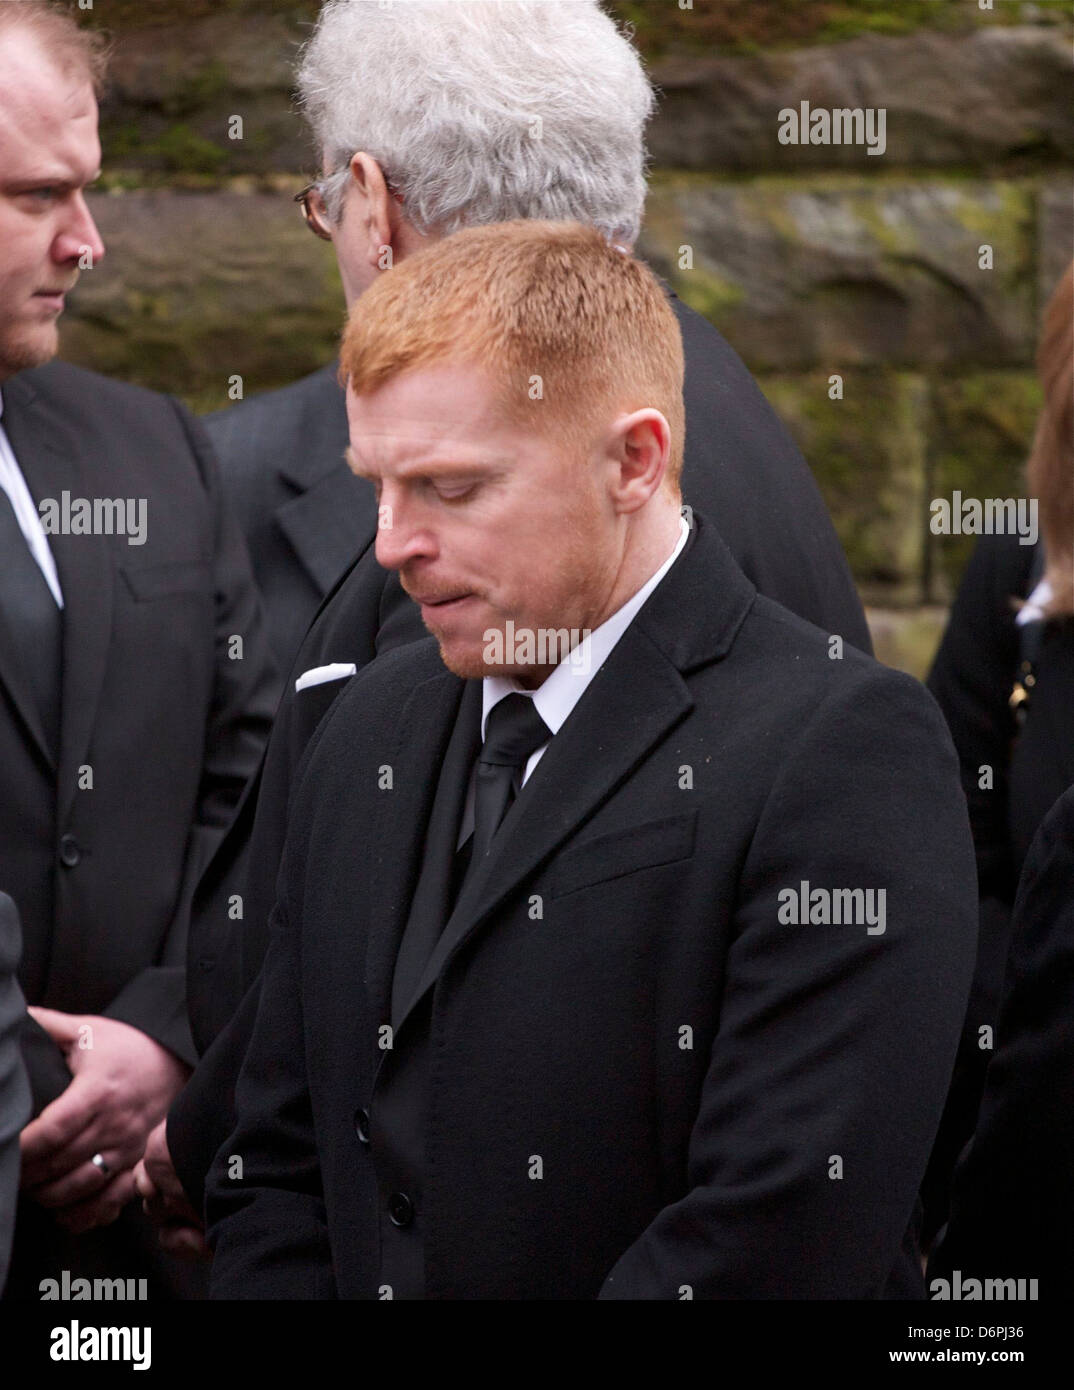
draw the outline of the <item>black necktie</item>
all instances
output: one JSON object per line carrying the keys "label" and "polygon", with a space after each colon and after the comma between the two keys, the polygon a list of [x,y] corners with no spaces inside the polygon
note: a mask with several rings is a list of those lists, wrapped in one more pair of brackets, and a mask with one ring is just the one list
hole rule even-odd
{"label": "black necktie", "polygon": [[537,711],[532,698],[513,692],[498,702],[488,715],[484,742],[476,764],[472,862],[477,862],[486,855],[495,834],[518,793],[526,764],[532,754],[553,736]]}
{"label": "black necktie", "polygon": [[441,895],[433,865],[439,852],[433,847],[446,835],[453,846],[458,822],[448,825],[436,817],[444,815],[440,804],[443,787],[438,790],[426,836],[426,856],[397,957],[392,983],[392,1019],[397,1022],[412,1000],[427,963],[453,911],[457,896],[473,865],[480,862],[518,790],[528,757],[551,738],[551,732],[538,714],[530,697],[512,693],[494,706],[486,722],[485,741],[475,764],[475,831],[457,851],[448,850],[448,877]]}
{"label": "black necktie", "polygon": [[20,527],[7,491],[0,487],[0,609],[14,645],[14,659],[35,700],[46,736],[54,753],[58,752],[62,648],[62,614]]}

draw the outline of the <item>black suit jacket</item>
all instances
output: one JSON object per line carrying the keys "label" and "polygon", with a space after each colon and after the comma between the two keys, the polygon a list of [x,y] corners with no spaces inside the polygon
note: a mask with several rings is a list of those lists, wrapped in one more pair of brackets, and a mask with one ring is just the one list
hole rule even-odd
{"label": "black suit jacket", "polygon": [[[303,612],[313,616],[314,591],[332,568],[342,574],[303,643],[282,700],[263,773],[249,786],[233,826],[198,890],[190,942],[190,1013],[200,1051],[213,1050],[171,1112],[168,1137],[178,1172],[198,1206],[207,1165],[230,1126],[229,1098],[248,1038],[255,998],[239,1004],[257,979],[284,834],[290,782],[307,740],[339,688],[338,682],[294,696],[293,675],[332,662],[367,664],[374,656],[426,635],[418,610],[374,556],[376,509],[372,489],[338,461],[346,442],[345,409],[334,366],[288,388],[209,418],[221,453],[222,474],[245,525],[258,574],[270,575],[263,587],[280,650],[293,640]],[[865,651],[872,651],[864,615],[830,519],[802,456],[733,349],[707,320],[672,298],[684,341],[686,432],[683,484],[685,501],[713,518],[737,562],[760,591]],[[317,481],[299,498],[295,491],[302,474]],[[243,896],[243,918],[235,917],[234,897]],[[326,451],[314,462],[312,440]],[[336,470],[324,471],[330,449]]]}
{"label": "black suit jacket", "polygon": [[287,673],[321,601],[375,533],[377,510],[372,485],[353,476],[343,459],[348,435],[343,393],[337,379],[338,364],[332,364],[291,385],[208,416],[204,422],[220,462],[222,485],[247,542],[281,681]]}
{"label": "black suit jacket", "polygon": [[[412,1037],[407,1028],[429,990],[435,1068],[426,1138],[431,1185],[418,1201],[429,1293],[436,1297],[668,1298],[693,1297],[880,1297],[897,1271],[904,1290],[916,1273],[907,1228],[949,1075],[973,959],[975,912],[973,852],[955,757],[938,711],[919,684],[853,651],[833,661],[826,635],[757,594],[700,516],[697,536],[632,623],[550,746],[504,822],[487,862],[467,883],[410,1008],[385,1050],[394,960],[419,868],[438,766],[469,686],[443,669],[433,640],[386,655],[351,682],[310,743],[296,789],[254,1034],[237,1086],[238,1122],[209,1175],[207,1198],[216,1297],[378,1297],[379,1210],[393,1189],[392,1159],[379,1145],[378,1103]],[[779,892],[812,887],[885,889],[886,929],[781,923]],[[354,1130],[359,1107],[372,1112],[370,1146]],[[243,1157],[241,1182],[226,1172],[234,1154]]]}
{"label": "black suit jacket", "polygon": [[964,1278],[1037,1278],[1040,1300],[1074,1299],[1074,908],[1074,786],[1062,796],[1043,823],[1028,854],[1014,912],[1014,924],[994,1054],[989,1065],[974,1138],[955,1173],[949,1222],[929,1263],[929,1279],[950,1279],[957,1268]]}
{"label": "black suit jacket", "polygon": [[[1046,627],[1038,661],[1037,679],[1024,729],[1018,730],[1008,703],[1021,655],[1016,600],[1027,597],[1035,548],[1021,545],[1017,536],[997,535],[980,538],[964,575],[928,683],[946,717],[959,756],[977,852],[981,897],[999,899],[1010,912],[1028,847],[1053,803],[1074,781],[1074,721],[1069,716],[1074,697],[1074,621],[1051,621]],[[993,788],[980,787],[982,765],[994,769]]]}
{"label": "black suit jacket", "polygon": [[[186,1060],[194,1061],[184,996],[189,896],[258,761],[270,725],[273,676],[243,539],[225,508],[210,447],[198,423],[175,401],[56,362],[4,382],[4,426],[35,501],[63,496],[145,499],[147,534],[144,545],[129,545],[125,535],[50,535],[65,602],[61,748],[57,765],[39,737],[35,711],[6,644],[0,644],[0,883],[20,908],[24,939],[20,977],[27,1001],[69,1011],[107,1014],[137,1027]],[[47,1053],[34,1048],[37,1103],[50,1099],[64,1073],[40,1080]]]}
{"label": "black suit jacket", "polygon": [[4,1289],[13,1236],[20,1170],[19,1133],[31,1114],[31,1093],[20,1049],[21,1030],[25,1016],[25,1005],[16,976],[21,947],[21,935],[17,911],[10,897],[0,892],[0,1294]]}
{"label": "black suit jacket", "polygon": [[[944,714],[958,753],[976,850],[980,898],[980,925],[977,964],[952,1089],[925,1186],[926,1228],[930,1235],[945,1221],[950,1181],[956,1160],[973,1131],[991,1050],[980,1045],[995,1030],[1012,931],[1011,911],[1024,860],[1038,828],[1054,802],[1074,780],[1074,621],[1049,621],[1044,630],[1028,717],[1020,730],[1008,704],[1022,654],[1015,601],[1028,596],[1035,548],[1022,545],[1014,534],[981,537],[962,580],[928,683]],[[991,769],[991,786],[981,769]]]}

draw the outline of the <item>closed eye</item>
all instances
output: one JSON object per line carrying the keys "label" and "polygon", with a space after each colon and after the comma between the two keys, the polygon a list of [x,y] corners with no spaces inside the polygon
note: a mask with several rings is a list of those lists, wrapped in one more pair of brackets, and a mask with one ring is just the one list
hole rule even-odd
{"label": "closed eye", "polygon": [[449,502],[457,502],[467,499],[476,489],[476,483],[465,483],[467,484],[449,485],[442,484],[436,486],[437,495],[443,500]]}

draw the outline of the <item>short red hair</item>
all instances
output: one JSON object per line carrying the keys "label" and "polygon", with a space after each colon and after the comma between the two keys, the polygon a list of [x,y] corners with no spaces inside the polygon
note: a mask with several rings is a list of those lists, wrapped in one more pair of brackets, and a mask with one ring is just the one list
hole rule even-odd
{"label": "short red hair", "polygon": [[682,341],[677,319],[655,275],[642,262],[610,245],[596,229],[571,222],[516,221],[465,229],[418,252],[378,278],[353,307],[341,347],[341,371],[357,395],[369,394],[403,373],[441,364],[481,366],[500,382],[504,415],[519,425],[561,433],[579,450],[592,447],[592,433],[612,414],[650,407],[661,411],[670,425],[671,453],[666,484],[677,491],[681,472],[685,429]]}

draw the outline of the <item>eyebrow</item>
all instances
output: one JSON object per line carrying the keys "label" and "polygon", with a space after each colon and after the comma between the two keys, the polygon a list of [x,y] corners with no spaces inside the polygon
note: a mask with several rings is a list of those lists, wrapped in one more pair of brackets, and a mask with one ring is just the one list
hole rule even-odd
{"label": "eyebrow", "polygon": [[[506,460],[490,458],[486,460],[428,460],[402,466],[395,475],[400,480],[453,477],[463,478],[487,473],[505,464]],[[369,479],[378,478],[380,472],[365,468],[360,464],[352,446],[348,446],[348,461],[352,470],[357,476]]]}
{"label": "eyebrow", "polygon": [[5,190],[15,192],[43,187],[59,188],[65,190],[72,190],[88,187],[100,179],[103,169],[99,167],[93,175],[84,181],[72,178],[68,173],[54,173],[44,170],[23,176],[5,180],[3,184]]}

